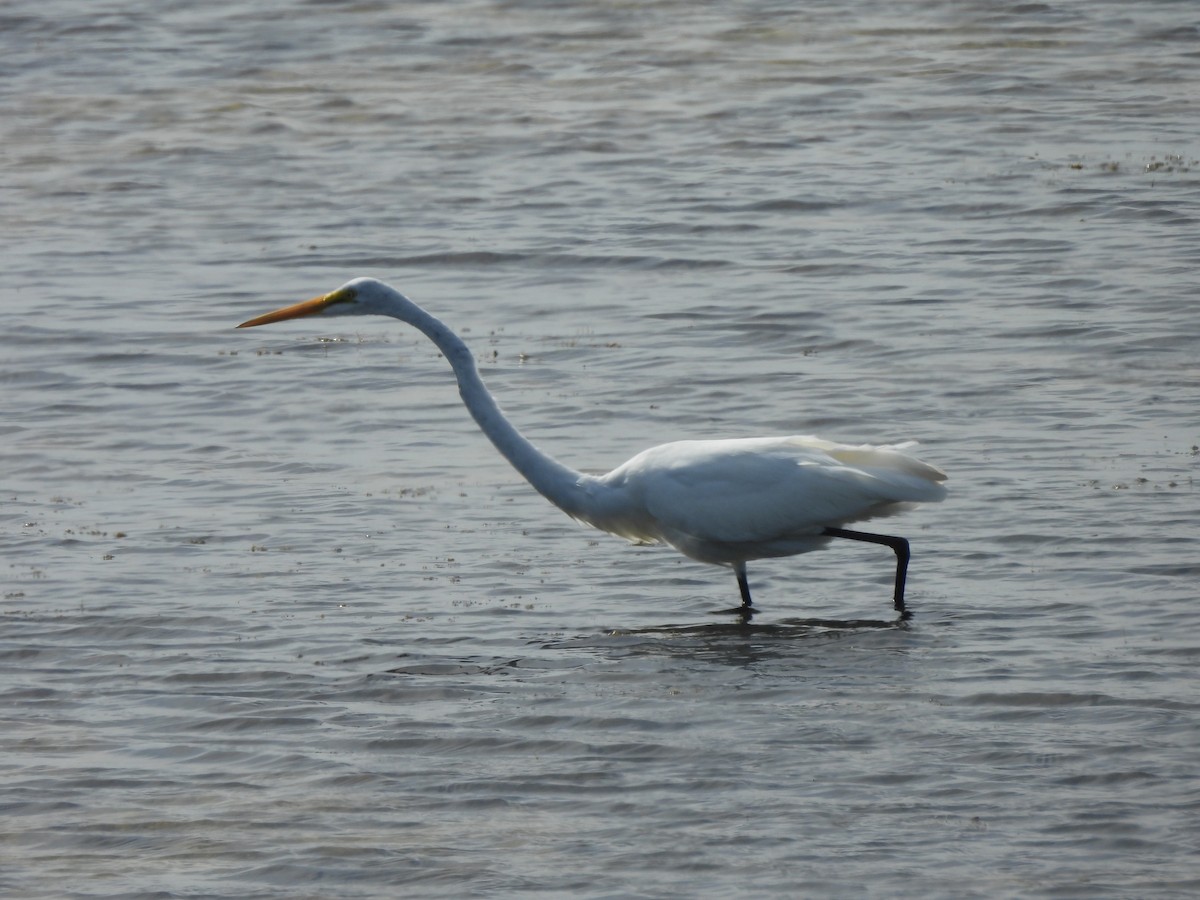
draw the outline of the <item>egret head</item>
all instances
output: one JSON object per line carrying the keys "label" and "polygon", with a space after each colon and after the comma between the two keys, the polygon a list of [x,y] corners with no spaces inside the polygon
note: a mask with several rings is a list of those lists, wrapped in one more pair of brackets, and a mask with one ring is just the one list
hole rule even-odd
{"label": "egret head", "polygon": [[319,316],[326,317],[356,315],[386,315],[408,321],[407,311],[417,307],[397,291],[376,279],[363,277],[355,279],[327,294],[270,312],[241,323],[238,328],[252,327],[300,317]]}

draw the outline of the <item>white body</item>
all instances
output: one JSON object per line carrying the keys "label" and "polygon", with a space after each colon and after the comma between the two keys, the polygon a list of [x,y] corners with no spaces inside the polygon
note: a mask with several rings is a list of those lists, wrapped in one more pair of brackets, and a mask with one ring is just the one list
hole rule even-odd
{"label": "white body", "polygon": [[579,486],[592,497],[581,519],[598,528],[638,542],[663,542],[697,561],[728,565],[759,558],[788,556],[819,548],[830,539],[821,535],[824,528],[840,526],[898,512],[908,503],[940,500],[945,494],[942,472],[900,451],[904,446],[849,446],[806,435],[724,440],[682,441],[649,448],[601,478],[583,477]]}

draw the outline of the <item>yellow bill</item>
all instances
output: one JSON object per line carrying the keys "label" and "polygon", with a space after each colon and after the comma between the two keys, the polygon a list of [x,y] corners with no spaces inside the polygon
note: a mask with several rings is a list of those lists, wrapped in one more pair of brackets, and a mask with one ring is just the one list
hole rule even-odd
{"label": "yellow bill", "polygon": [[248,320],[237,326],[241,328],[258,326],[286,320],[320,314],[333,304],[352,301],[354,297],[353,291],[344,289],[328,294],[278,309]]}

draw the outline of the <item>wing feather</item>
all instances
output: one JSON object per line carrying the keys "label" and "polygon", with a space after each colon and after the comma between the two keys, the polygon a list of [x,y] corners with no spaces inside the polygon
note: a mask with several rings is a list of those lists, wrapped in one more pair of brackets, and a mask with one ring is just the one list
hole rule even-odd
{"label": "wing feather", "polygon": [[739,440],[679,442],[649,449],[611,474],[625,479],[626,487],[638,493],[645,510],[666,533],[682,533],[699,541],[729,544],[758,543],[818,534],[823,528],[859,521],[898,503],[941,499],[943,473],[893,447],[849,446],[807,437],[787,437]]}

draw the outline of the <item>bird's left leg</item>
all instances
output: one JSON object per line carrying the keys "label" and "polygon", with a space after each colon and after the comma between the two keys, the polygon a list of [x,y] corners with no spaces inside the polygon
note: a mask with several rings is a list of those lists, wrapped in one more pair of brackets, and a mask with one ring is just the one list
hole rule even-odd
{"label": "bird's left leg", "polygon": [[829,527],[824,529],[823,535],[837,537],[885,545],[891,547],[896,554],[897,562],[894,591],[894,608],[901,613],[906,615],[904,596],[907,569],[910,556],[909,542],[905,538],[854,531],[840,528]]}
{"label": "bird's left leg", "polygon": [[742,599],[742,608],[747,610],[752,608],[752,602],[747,577],[745,563],[737,563],[733,567],[736,575],[738,584]]}

